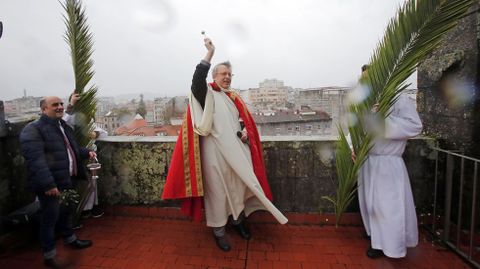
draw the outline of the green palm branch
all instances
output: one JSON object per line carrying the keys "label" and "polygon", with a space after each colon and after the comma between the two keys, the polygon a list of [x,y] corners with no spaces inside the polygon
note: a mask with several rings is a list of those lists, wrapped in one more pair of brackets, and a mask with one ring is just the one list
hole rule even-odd
{"label": "green palm branch", "polygon": [[322,197],[333,203],[336,217],[336,226],[340,224],[342,215],[355,196],[358,172],[372,146],[374,135],[373,131],[369,130],[366,120],[371,116],[371,109],[374,104],[378,104],[377,116],[383,119],[388,116],[389,110],[398,98],[400,93],[410,85],[404,82],[415,71],[418,64],[440,44],[445,33],[454,27],[472,5],[474,0],[408,0],[398,11],[387,27],[383,38],[375,50],[369,64],[368,73],[360,80],[359,84],[368,89],[370,93],[365,99],[357,103],[352,103],[348,105],[349,112],[356,116],[356,120],[348,128],[353,149],[356,154],[356,161],[351,161],[351,150],[344,131],[338,126],[340,138],[337,144],[336,160],[338,181],[336,195],[332,197]]}
{"label": "green palm branch", "polygon": [[90,81],[94,75],[92,54],[93,52],[93,37],[87,24],[87,19],[80,0],[65,0],[65,2],[61,3],[66,13],[63,17],[65,22],[66,30],[64,38],[68,45],[69,44],[75,80],[75,89],[81,98],[75,105],[74,109],[75,119],[75,135],[78,143],[82,146],[91,146],[92,140],[89,135],[93,130],[93,120],[95,116],[97,103],[96,96],[98,89],[95,85],[88,86]]}

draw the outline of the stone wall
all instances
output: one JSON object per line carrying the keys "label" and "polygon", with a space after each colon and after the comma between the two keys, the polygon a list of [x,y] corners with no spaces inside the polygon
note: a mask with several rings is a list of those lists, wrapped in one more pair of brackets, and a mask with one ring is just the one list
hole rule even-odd
{"label": "stone wall", "polygon": [[166,176],[169,161],[175,145],[174,139],[169,141],[167,137],[162,140],[150,137],[140,140],[131,139],[127,142],[117,142],[122,137],[109,137],[101,141],[97,141],[98,151],[98,158],[102,166],[99,174],[100,178],[99,184],[101,187],[102,197],[109,204],[143,204],[147,205],[154,204],[163,204],[160,198]]}
{"label": "stone wall", "polygon": [[[335,194],[336,175],[334,154],[335,146],[335,138],[323,139],[317,137],[262,137],[268,177],[274,197],[274,203],[284,212],[312,212],[333,213],[333,207],[322,196]],[[160,199],[176,138],[160,137],[108,137],[98,142],[98,154],[101,165],[99,185],[101,203],[115,205],[179,206],[176,201],[164,201]],[[25,189],[26,183],[26,171],[17,136],[25,123],[8,126],[9,130],[8,135],[0,138],[0,214],[3,216],[33,201],[33,195]],[[409,141],[404,157],[410,176],[416,204],[419,212],[428,212],[433,200],[434,178],[434,156],[427,145],[434,142],[428,139],[415,139]],[[349,211],[354,212],[358,211],[355,200]]]}
{"label": "stone wall", "polygon": [[[331,139],[322,140],[317,137],[263,137],[264,153],[269,182],[274,196],[274,203],[281,210],[287,212],[315,212],[332,213],[334,207],[321,196],[335,194],[335,183],[337,179],[334,160],[335,140]],[[140,205],[163,206],[178,206],[177,202],[165,202],[160,199],[174,145],[176,139],[143,137],[133,138],[110,137],[98,142],[99,154],[99,160],[102,164],[100,179],[101,200],[105,203],[113,205]],[[405,155],[405,159],[412,181],[417,206],[421,212],[427,212],[433,200],[434,176],[434,156],[427,145],[433,140],[416,139],[409,141]],[[348,211],[358,211],[354,203]]]}
{"label": "stone wall", "polygon": [[[445,143],[442,148],[462,150],[467,155],[476,157],[480,156],[480,113],[479,75],[478,71],[479,61],[479,13],[477,11],[461,20],[459,24],[447,34],[440,47],[429,56],[418,68],[418,92],[417,99],[418,109],[424,125],[424,131],[428,134],[443,139]],[[472,7],[471,11],[477,10],[480,6],[480,1],[476,0],[476,4]],[[451,82],[458,82],[452,86]]]}
{"label": "stone wall", "polygon": [[19,123],[15,124],[5,124],[5,135],[0,137],[0,215],[3,216],[33,201],[34,197],[30,192],[26,190],[26,171],[23,157],[21,153],[18,135],[25,125],[27,123]]}

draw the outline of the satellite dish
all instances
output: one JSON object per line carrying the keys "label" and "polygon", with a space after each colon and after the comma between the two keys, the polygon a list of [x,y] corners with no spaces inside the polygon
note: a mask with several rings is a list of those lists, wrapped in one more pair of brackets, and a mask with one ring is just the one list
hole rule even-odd
{"label": "satellite dish", "polygon": [[1,21],[0,22],[0,38],[1,38],[3,30],[3,25]]}

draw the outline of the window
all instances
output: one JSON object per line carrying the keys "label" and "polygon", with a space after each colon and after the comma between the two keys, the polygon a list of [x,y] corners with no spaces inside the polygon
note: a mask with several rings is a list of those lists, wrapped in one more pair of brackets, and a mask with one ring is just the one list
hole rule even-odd
{"label": "window", "polygon": [[312,125],[306,125],[306,130],[312,130]]}
{"label": "window", "polygon": [[300,126],[296,125],[298,126],[295,126],[295,131],[300,131]]}

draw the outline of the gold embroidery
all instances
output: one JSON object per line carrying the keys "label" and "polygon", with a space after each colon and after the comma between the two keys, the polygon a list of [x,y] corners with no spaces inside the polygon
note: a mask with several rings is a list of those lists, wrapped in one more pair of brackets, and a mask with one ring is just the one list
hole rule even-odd
{"label": "gold embroidery", "polygon": [[187,113],[185,113],[185,114],[182,126],[182,145],[183,149],[184,169],[185,183],[186,193],[186,197],[190,197],[192,193],[191,182],[190,173],[189,154],[188,133],[188,120]]}
{"label": "gold embroidery", "polygon": [[199,196],[203,196],[204,192],[203,187],[203,178],[201,168],[200,148],[199,141],[199,135],[194,133],[194,150],[195,168],[195,172],[197,188],[197,195]]}
{"label": "gold embroidery", "polygon": [[235,102],[236,96],[237,98],[236,92],[231,91],[229,96],[231,100]]}

